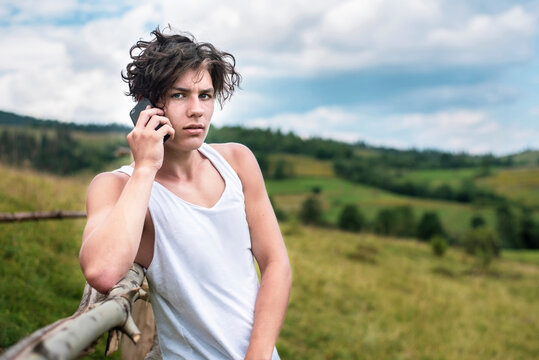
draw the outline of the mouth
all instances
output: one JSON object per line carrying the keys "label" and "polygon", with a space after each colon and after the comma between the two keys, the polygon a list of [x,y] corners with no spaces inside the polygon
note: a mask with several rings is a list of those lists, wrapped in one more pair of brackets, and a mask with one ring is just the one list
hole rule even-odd
{"label": "mouth", "polygon": [[198,135],[203,133],[204,131],[204,126],[201,124],[189,124],[183,128],[188,134],[193,135]]}
{"label": "mouth", "polygon": [[184,129],[202,129],[203,131],[204,127],[202,124],[190,124],[186,126],[185,125]]}

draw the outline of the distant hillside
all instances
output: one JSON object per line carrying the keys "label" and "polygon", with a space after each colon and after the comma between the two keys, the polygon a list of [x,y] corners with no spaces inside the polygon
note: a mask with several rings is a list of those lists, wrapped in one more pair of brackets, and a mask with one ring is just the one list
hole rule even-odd
{"label": "distant hillside", "polygon": [[119,124],[79,124],[71,122],[62,122],[54,120],[44,120],[3,111],[0,110],[0,125],[19,126],[23,127],[44,128],[52,129],[60,127],[64,127],[72,130],[76,130],[93,133],[114,132],[128,133],[131,128],[127,126]]}
{"label": "distant hillside", "polygon": [[[206,141],[211,142],[222,142],[235,141],[243,143],[259,153],[282,153],[307,155],[320,159],[330,159],[358,157],[384,163],[384,165],[394,168],[458,168],[482,165],[523,166],[535,166],[539,164],[539,150],[530,150],[520,153],[499,157],[488,154],[484,155],[472,155],[464,153],[454,153],[431,149],[421,150],[413,149],[401,150],[384,147],[375,147],[362,142],[351,144],[334,140],[319,138],[304,139],[291,132],[287,133],[266,129],[246,128],[239,126],[229,126],[217,128],[213,126]],[[130,126],[119,124],[82,124],[52,120],[39,119],[0,110],[0,126],[5,125],[13,127],[28,127],[36,129],[52,129],[63,128],[73,131],[92,133],[104,133],[117,132],[125,134],[131,130]]]}
{"label": "distant hillside", "polygon": [[[431,149],[423,150],[412,149],[404,150],[371,146],[365,143],[351,144],[334,140],[318,138],[304,139],[291,132],[285,133],[268,129],[246,128],[238,126],[212,127],[206,142],[240,142],[249,147],[255,154],[266,178],[283,179],[296,176],[292,166],[295,160],[288,155],[321,160],[333,168],[328,174],[402,195],[468,203],[501,203],[511,192],[498,186],[478,186],[477,179],[487,177],[500,170],[526,167],[532,169],[539,165],[539,151],[529,151],[508,156],[480,155],[445,152]],[[99,171],[115,160],[116,149],[127,146],[125,135],[131,127],[117,124],[106,125],[65,123],[52,120],[43,120],[0,111],[0,161],[11,165],[28,167],[59,174],[71,174],[84,170]],[[445,173],[442,178],[437,177],[440,171]],[[533,200],[531,204],[534,208],[537,202]]]}
{"label": "distant hillside", "polygon": [[127,145],[125,136],[129,130],[127,127],[116,124],[106,125],[84,125],[48,120],[43,120],[0,111],[0,162],[14,166],[39,170],[62,175],[72,174],[83,170],[100,171],[116,158],[116,150],[120,147]]}
{"label": "distant hillside", "polygon": [[510,158],[512,163],[515,165],[520,166],[539,166],[539,150],[527,150],[520,153],[518,153],[507,156],[507,158]]}

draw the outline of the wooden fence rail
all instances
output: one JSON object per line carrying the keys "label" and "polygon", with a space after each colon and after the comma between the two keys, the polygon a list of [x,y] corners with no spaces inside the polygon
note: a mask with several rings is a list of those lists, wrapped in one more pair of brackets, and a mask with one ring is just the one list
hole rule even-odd
{"label": "wooden fence rail", "polygon": [[86,217],[86,213],[82,211],[65,211],[59,210],[61,211],[37,212],[28,212],[6,213],[0,213],[0,222],[9,222],[28,221],[32,221],[46,219],[56,219],[77,218],[81,218]]}
{"label": "wooden fence rail", "polygon": [[[145,276],[142,267],[134,263],[127,275],[106,295],[101,294],[86,284],[80,306],[72,316],[58,321],[35,332],[26,338],[21,340],[1,355],[0,360],[67,360],[74,359],[84,354],[92,352],[99,338],[108,331],[107,355],[118,349],[121,333],[125,334],[136,343],[139,339],[141,334],[132,317],[132,305],[139,298],[147,300],[148,292],[141,287]],[[147,359],[161,359],[157,346],[146,355],[142,354]]]}

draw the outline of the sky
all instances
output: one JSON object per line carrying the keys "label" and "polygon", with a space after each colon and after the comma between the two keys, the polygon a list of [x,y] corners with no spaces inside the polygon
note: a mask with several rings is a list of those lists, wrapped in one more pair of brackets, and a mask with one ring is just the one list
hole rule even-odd
{"label": "sky", "polygon": [[406,149],[435,149],[444,151],[502,155],[539,148],[539,1],[489,0],[353,0],[345,1],[309,0],[241,0],[156,1],[102,0],[0,0],[0,7],[0,110],[47,119],[81,123],[112,123],[131,124],[128,112],[134,104],[120,75],[129,61],[129,49],[139,39],[149,40],[152,29],[169,25],[176,32],[189,31],[198,41],[209,42],[235,56],[238,70],[243,76],[242,87],[222,109],[217,106],[212,122],[217,126],[238,125],[291,131],[303,137],[317,137]]}

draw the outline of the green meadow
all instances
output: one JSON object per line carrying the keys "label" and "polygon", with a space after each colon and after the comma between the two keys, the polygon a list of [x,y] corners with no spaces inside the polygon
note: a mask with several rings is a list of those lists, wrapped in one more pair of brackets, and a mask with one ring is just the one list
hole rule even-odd
{"label": "green meadow", "polygon": [[278,345],[284,359],[532,359],[538,356],[539,311],[537,304],[539,297],[539,254],[528,252],[526,260],[521,260],[515,255],[497,260],[487,272],[478,271],[475,260],[456,250],[451,250],[442,258],[435,258],[427,245],[411,240],[398,240],[366,234],[355,235],[327,229],[302,228],[287,232],[286,241],[294,273],[294,285],[289,310]]}
{"label": "green meadow", "polygon": [[[443,258],[434,257],[428,244],[413,240],[377,236],[368,232],[348,233],[329,228],[304,227],[292,218],[281,225],[293,269],[294,279],[289,309],[277,346],[283,359],[531,359],[539,356],[539,306],[539,251],[506,251],[487,268],[480,267],[473,258],[452,247]],[[37,329],[74,312],[78,305],[84,284],[77,258],[84,220],[50,220],[34,222],[0,224],[0,352]],[[494,218],[490,209],[476,209],[468,205],[399,196],[335,178],[327,164],[313,162],[309,166],[295,167],[297,178],[282,180],[268,180],[267,187],[277,205],[293,214],[302,200],[318,186],[326,208],[328,221],[334,221],[341,205],[354,201],[371,219],[378,208],[410,203],[418,213],[426,209],[437,209],[446,227],[458,230],[457,222],[467,227],[468,216],[482,210],[488,219]],[[84,210],[85,191],[92,176],[61,177],[1,166],[0,212],[48,210]],[[97,352],[89,358],[103,359],[103,339]],[[289,161],[307,161],[300,157]]]}
{"label": "green meadow", "polygon": [[426,211],[435,211],[439,214],[444,227],[451,235],[458,236],[464,230],[468,228],[472,217],[477,214],[481,214],[490,226],[494,226],[494,215],[493,210],[487,207],[477,207],[472,205],[436,200],[415,198],[398,195],[375,188],[356,184],[337,178],[301,178],[275,181],[269,180],[267,184],[268,191],[272,196],[276,204],[284,210],[293,213],[299,211],[302,201],[310,195],[315,188],[319,189],[325,212],[325,218],[330,224],[335,224],[343,206],[350,203],[358,205],[368,220],[373,220],[380,209],[408,205],[412,207],[417,219]]}

